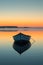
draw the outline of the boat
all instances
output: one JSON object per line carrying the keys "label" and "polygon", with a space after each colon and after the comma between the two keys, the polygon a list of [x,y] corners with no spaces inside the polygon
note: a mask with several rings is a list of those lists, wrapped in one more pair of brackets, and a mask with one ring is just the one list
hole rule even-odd
{"label": "boat", "polygon": [[31,36],[23,34],[24,33],[20,33],[14,36],[13,37],[14,41],[13,48],[20,54],[21,54],[25,51],[31,47],[31,45],[30,40]]}
{"label": "boat", "polygon": [[30,35],[26,35],[22,33],[20,33],[14,36],[13,37],[14,40],[17,41],[29,41],[31,37]]}

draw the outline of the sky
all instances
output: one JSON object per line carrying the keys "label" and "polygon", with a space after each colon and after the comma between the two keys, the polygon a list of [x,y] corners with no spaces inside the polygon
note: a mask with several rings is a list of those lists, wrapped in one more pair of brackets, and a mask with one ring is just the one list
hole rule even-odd
{"label": "sky", "polygon": [[37,27],[43,27],[43,0],[0,0],[0,26],[24,26]]}

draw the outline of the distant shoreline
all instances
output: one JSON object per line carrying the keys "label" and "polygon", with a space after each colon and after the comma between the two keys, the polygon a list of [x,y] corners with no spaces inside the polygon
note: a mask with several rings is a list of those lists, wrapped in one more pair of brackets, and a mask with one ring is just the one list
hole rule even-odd
{"label": "distant shoreline", "polygon": [[38,29],[43,29],[43,27],[24,27],[12,26],[0,26],[0,28],[29,28],[33,29],[31,28]]}
{"label": "distant shoreline", "polygon": [[36,31],[34,30],[39,31],[37,30],[43,31],[43,27],[23,27],[11,26],[0,26],[0,31],[16,31],[23,30],[24,31],[33,30]]}

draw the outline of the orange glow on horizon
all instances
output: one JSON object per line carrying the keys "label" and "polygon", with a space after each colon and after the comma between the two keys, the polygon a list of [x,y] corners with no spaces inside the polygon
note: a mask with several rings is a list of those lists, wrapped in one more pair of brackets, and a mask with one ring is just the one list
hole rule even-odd
{"label": "orange glow on horizon", "polygon": [[0,22],[0,26],[25,26],[36,27],[43,27],[43,22],[36,22],[24,21],[9,21],[11,22],[7,21],[2,21],[4,22]]}
{"label": "orange glow on horizon", "polygon": [[34,18],[30,17],[30,19],[27,15],[27,17],[21,17],[23,16],[19,17],[18,16],[16,17],[0,17],[0,26],[23,26],[36,27],[43,27],[43,18],[39,17],[40,18],[36,17],[38,18],[32,17]]}

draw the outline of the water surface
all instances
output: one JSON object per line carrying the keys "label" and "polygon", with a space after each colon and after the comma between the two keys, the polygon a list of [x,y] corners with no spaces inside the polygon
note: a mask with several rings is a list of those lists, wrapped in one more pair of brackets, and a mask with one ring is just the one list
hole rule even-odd
{"label": "water surface", "polygon": [[[0,32],[0,65],[39,65],[37,64],[42,65],[43,65],[43,31],[39,31],[41,30],[37,31],[34,30],[34,31],[29,30],[31,31],[25,30],[27,31],[21,31],[23,30],[19,31],[21,30],[17,31],[14,31],[10,32],[12,31],[8,32]],[[13,36],[21,32],[25,34],[30,35],[31,35],[31,36],[33,40],[30,40],[31,44],[32,44],[31,47],[20,55],[18,52],[13,49],[13,42],[14,44]],[[34,40],[36,41],[33,41]]]}

